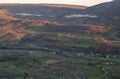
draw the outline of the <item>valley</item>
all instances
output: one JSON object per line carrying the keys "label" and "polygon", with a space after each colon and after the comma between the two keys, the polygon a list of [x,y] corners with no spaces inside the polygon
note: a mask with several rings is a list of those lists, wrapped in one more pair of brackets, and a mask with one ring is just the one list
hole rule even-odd
{"label": "valley", "polygon": [[[120,77],[120,35],[120,27],[119,29],[120,24],[120,20],[118,15],[109,17],[98,13],[91,13],[92,7],[78,6],[71,5],[53,4],[0,4],[0,79],[119,79]],[[116,0],[111,2],[112,3],[116,3]],[[97,6],[93,6],[93,8],[95,7]]]}

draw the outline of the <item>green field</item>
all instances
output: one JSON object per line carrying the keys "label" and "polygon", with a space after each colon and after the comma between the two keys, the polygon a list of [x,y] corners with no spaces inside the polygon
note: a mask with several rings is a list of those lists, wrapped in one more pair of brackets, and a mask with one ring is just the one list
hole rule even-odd
{"label": "green field", "polygon": [[[62,54],[61,55],[56,52],[46,51],[42,51],[38,50],[38,51],[33,50],[27,51],[29,50],[1,50],[0,53],[0,78],[3,79],[40,79],[40,78],[45,79],[77,79],[81,78],[96,79],[119,79],[120,77],[120,76],[116,74],[118,74],[119,70],[118,72],[114,70],[115,71],[111,70],[116,67],[116,69],[119,69],[120,64],[120,60],[116,58],[108,58],[96,57],[90,58],[89,56],[83,55],[78,57],[77,55],[76,58],[72,58],[71,56],[66,57],[66,55]],[[70,53],[71,55],[75,55],[74,54],[73,52],[67,52]],[[102,69],[104,68],[106,71],[106,72]],[[104,73],[108,72],[107,73],[107,74]],[[78,54],[80,54],[79,52]],[[114,75],[115,73],[116,75]]]}

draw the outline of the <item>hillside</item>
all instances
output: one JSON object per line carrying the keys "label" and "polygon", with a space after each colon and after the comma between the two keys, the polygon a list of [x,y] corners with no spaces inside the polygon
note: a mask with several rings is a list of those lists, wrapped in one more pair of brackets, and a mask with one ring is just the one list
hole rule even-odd
{"label": "hillside", "polygon": [[11,13],[8,11],[4,9],[1,9],[0,12],[0,19],[8,20],[6,19],[10,20],[8,19],[12,20],[16,20],[17,19],[13,17],[12,13]]}
{"label": "hillside", "polygon": [[[118,47],[120,45],[113,42],[111,41],[118,41],[114,38],[109,38],[111,35],[112,34],[108,31],[112,31],[113,29],[109,27],[102,26],[98,26],[89,24],[81,24],[77,25],[63,24],[53,21],[53,22],[45,20],[39,20],[21,19],[12,19],[14,18],[11,13],[11,15],[8,16],[10,17],[3,17],[3,22],[1,19],[0,26],[0,41],[1,43],[6,42],[13,42],[14,45],[14,41],[18,41],[18,43],[18,45],[22,43],[19,43],[21,41],[26,43],[31,44],[28,48],[30,48],[31,45],[37,47],[38,45],[41,47],[45,47],[47,46],[49,48],[50,45],[52,48],[72,50],[70,49],[75,50],[80,47],[86,48],[88,49],[91,47],[98,46],[98,47],[103,44],[105,44],[107,47],[105,48],[109,48],[109,45],[110,45],[113,47],[109,49],[112,50],[113,50],[112,48],[117,46]],[[6,10],[4,10],[3,15],[6,16],[10,13]],[[24,43],[23,44],[22,48],[23,46],[27,47]],[[63,43],[64,44],[59,44],[59,43]],[[42,37],[40,40],[41,35]],[[29,40],[33,39],[32,40],[32,41]],[[81,41],[85,40],[84,41],[84,42]],[[50,42],[52,41],[53,43]],[[54,42],[57,41],[59,42]],[[76,42],[78,41],[79,43]],[[42,36],[43,34],[44,36]],[[100,38],[99,36],[100,34]],[[13,18],[10,18],[11,17]],[[7,20],[4,20],[5,19]],[[40,42],[42,43],[39,43]],[[47,42],[47,45],[46,44]],[[9,45],[8,46],[9,48]],[[65,48],[62,48],[63,47]]]}
{"label": "hillside", "polygon": [[82,14],[85,9],[78,9],[79,6],[70,5],[66,5],[58,4],[60,5],[46,4],[42,5],[36,4],[0,4],[0,60],[0,79],[120,79],[120,74],[119,76],[120,70],[120,32],[119,28],[120,24],[120,20],[114,17],[110,16],[110,18],[102,17],[97,16],[99,15],[89,14]]}
{"label": "hillside", "polygon": [[108,18],[113,17],[119,18],[120,16],[120,0],[113,0],[113,1],[100,4],[90,7],[85,10],[88,14],[89,13],[102,16],[106,17],[110,17]]}
{"label": "hillside", "polygon": [[[83,6],[66,5],[63,6],[62,4],[58,4],[57,6],[52,4],[0,4],[0,9],[6,9],[8,10],[18,17],[32,19],[36,19],[40,20],[41,19],[46,20],[44,19],[55,20],[59,18],[63,18],[66,14],[67,15],[71,14],[76,13],[76,14],[81,12],[82,10],[83,12]],[[78,8],[79,6],[79,10]]]}

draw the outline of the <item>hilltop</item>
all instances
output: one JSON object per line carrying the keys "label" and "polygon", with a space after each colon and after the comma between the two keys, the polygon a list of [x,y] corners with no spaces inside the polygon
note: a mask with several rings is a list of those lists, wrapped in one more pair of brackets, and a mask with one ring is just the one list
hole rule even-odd
{"label": "hilltop", "polygon": [[64,8],[77,9],[81,10],[82,9],[86,9],[87,7],[88,6],[79,5],[75,5],[63,4],[41,4],[39,5],[51,7]]}

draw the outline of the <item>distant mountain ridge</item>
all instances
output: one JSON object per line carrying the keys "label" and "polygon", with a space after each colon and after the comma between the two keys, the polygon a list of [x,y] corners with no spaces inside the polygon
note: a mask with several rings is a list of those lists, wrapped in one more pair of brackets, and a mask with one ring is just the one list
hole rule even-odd
{"label": "distant mountain ridge", "polygon": [[35,6],[35,5],[39,7],[43,6],[50,7],[63,8],[76,9],[86,9],[87,7],[88,6],[81,5],[77,5],[65,4],[44,4],[46,3],[38,4],[8,4],[10,3],[6,4],[2,3],[4,4],[0,4],[0,6],[12,6],[25,5],[31,5]]}
{"label": "distant mountain ridge", "polygon": [[87,8],[87,6],[79,5],[75,5],[63,4],[40,4],[40,5],[52,7],[65,8],[78,9],[83,9],[83,10]]}

